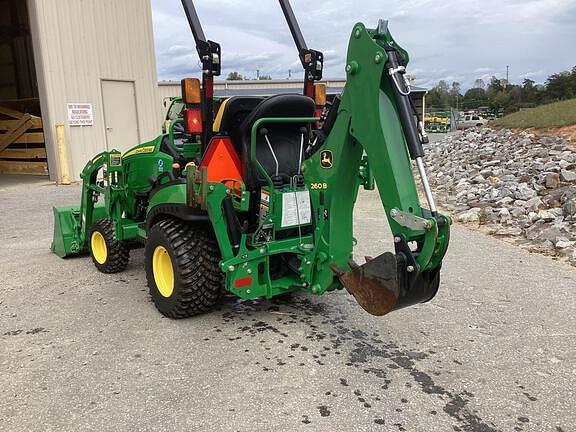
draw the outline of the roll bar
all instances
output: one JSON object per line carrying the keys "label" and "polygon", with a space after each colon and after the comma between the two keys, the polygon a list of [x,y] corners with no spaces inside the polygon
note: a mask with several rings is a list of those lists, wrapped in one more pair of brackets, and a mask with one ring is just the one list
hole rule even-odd
{"label": "roll bar", "polygon": [[207,40],[194,5],[193,0],[182,0],[182,4],[184,8],[192,33],[196,43],[196,48],[203,66],[203,75],[218,76],[221,74],[221,48],[219,44],[211,40]]}
{"label": "roll bar", "polygon": [[301,62],[305,71],[304,84],[304,94],[314,99],[314,82],[322,79],[323,73],[323,64],[324,58],[323,53],[308,48],[295,15],[292,8],[289,0],[279,0],[279,2],[298,50]]}
{"label": "roll bar", "polygon": [[196,44],[196,48],[202,65],[202,73],[203,77],[202,86],[202,97],[203,101],[202,106],[203,136],[202,144],[204,150],[212,138],[213,132],[214,105],[213,101],[214,93],[214,77],[221,75],[221,47],[219,43],[209,40],[207,40],[194,5],[193,0],[181,0],[190,27]]}

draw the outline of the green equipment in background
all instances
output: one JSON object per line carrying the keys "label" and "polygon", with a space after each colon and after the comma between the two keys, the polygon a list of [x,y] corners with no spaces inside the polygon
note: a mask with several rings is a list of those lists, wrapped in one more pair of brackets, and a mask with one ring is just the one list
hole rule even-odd
{"label": "green equipment in background", "polygon": [[[186,318],[210,310],[223,289],[243,299],[270,298],[294,291],[304,291],[315,295],[346,288],[367,312],[377,315],[433,299],[439,287],[441,266],[449,241],[450,218],[437,212],[423,165],[425,135],[409,98],[410,88],[404,76],[409,56],[393,39],[384,20],[374,30],[356,23],[350,37],[346,67],[347,83],[342,95],[326,106],[325,87],[315,82],[322,78],[323,53],[307,48],[288,0],[280,0],[305,71],[304,95],[279,95],[267,98],[232,96],[215,109],[213,94],[215,78],[221,71],[221,46],[205,37],[191,0],[182,0],[203,67],[202,83],[194,79],[182,80],[182,100],[186,107],[183,117],[172,121],[167,132],[150,142],[137,146],[123,155],[116,151],[104,152],[89,162],[82,173],[83,187],[80,206],[56,208],[53,252],[62,257],[90,252],[95,266],[104,273],[120,272],[127,266],[131,247],[145,246],[145,267],[150,294],[159,311],[170,318]],[[380,195],[394,238],[395,253],[385,253],[360,265],[351,260],[356,241],[353,235],[353,211],[360,187]],[[422,207],[412,169],[416,165],[428,205]]]}
{"label": "green equipment in background", "polygon": [[424,120],[425,130],[428,133],[446,133],[450,132],[453,124],[452,119],[452,115],[450,111],[445,112],[433,112],[427,115]]}

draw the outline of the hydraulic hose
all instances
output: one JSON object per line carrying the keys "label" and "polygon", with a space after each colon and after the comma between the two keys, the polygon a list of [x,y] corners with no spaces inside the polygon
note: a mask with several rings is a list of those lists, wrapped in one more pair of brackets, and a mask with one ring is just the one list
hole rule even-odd
{"label": "hydraulic hose", "polygon": [[398,60],[398,53],[394,48],[386,51],[389,57],[386,67],[389,72],[400,118],[410,155],[412,160],[424,157],[424,152],[419,133],[416,119],[412,113],[409,91],[405,83],[403,74],[401,72],[400,64]]}
{"label": "hydraulic hose", "polygon": [[411,159],[415,161],[419,172],[424,190],[431,212],[434,217],[437,215],[437,209],[425,169],[423,161],[424,151],[416,117],[413,113],[413,106],[410,97],[410,90],[404,79],[405,68],[399,62],[398,57],[398,53],[395,49],[391,48],[387,50],[389,59],[386,65],[392,82],[392,87],[396,101],[398,112]]}

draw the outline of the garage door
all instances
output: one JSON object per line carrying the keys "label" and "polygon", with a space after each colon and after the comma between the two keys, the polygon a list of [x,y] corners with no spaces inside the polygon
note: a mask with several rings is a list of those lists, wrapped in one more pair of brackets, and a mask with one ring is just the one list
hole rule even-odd
{"label": "garage door", "polygon": [[140,140],[139,132],[135,88],[134,82],[126,81],[111,81],[103,80],[102,84],[105,124],[108,150],[114,149],[124,152],[138,144]]}

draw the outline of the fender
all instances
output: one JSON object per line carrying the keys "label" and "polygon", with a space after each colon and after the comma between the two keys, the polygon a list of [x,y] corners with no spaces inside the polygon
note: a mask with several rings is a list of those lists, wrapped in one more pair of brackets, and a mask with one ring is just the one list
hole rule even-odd
{"label": "fender", "polygon": [[171,182],[161,186],[152,191],[146,220],[146,224],[148,230],[159,221],[167,217],[174,217],[187,222],[204,222],[209,221],[208,213],[200,209],[186,206],[186,182]]}
{"label": "fender", "polygon": [[157,205],[148,212],[146,224],[148,231],[158,222],[169,217],[173,217],[186,222],[197,223],[210,223],[208,213],[200,209],[187,206],[184,204],[163,204],[161,205]]}

